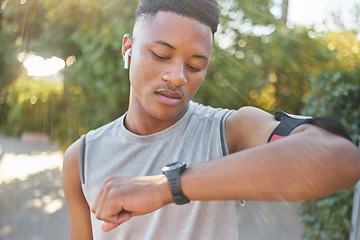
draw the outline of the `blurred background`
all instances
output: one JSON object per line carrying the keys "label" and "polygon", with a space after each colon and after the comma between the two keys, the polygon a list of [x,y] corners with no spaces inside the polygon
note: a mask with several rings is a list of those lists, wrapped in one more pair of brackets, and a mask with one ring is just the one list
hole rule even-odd
{"label": "blurred background", "polygon": [[[61,187],[61,164],[64,150],[81,135],[122,115],[127,110],[129,86],[127,72],[123,67],[121,48],[122,38],[125,33],[131,33],[137,1],[131,0],[0,0],[0,239],[69,239],[66,206]],[[221,23],[215,37],[215,44],[207,76],[194,100],[214,107],[237,108],[247,105],[259,107],[271,113],[279,108],[293,114],[330,116],[342,122],[347,128],[356,144],[360,142],[360,0],[219,0],[221,11]],[[249,203],[238,223],[243,234],[239,239],[348,239],[351,229],[351,217],[354,188],[320,199],[299,203]]]}

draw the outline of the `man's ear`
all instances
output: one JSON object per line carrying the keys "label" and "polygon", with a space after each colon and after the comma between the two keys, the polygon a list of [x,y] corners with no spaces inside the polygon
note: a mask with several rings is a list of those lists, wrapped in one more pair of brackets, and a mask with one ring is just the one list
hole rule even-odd
{"label": "man's ear", "polygon": [[122,54],[124,59],[126,51],[132,48],[133,40],[133,39],[129,34],[125,34],[123,37],[122,48]]}

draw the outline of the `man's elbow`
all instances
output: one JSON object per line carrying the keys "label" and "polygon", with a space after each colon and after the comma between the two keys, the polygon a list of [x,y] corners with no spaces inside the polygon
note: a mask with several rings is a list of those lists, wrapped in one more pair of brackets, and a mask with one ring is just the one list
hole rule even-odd
{"label": "man's elbow", "polygon": [[358,148],[356,146],[351,144],[352,149],[349,150],[349,168],[351,168],[352,175],[354,180],[353,184],[360,180],[360,152]]}
{"label": "man's elbow", "polygon": [[314,155],[318,162],[322,167],[323,174],[328,177],[334,190],[339,190],[348,188],[356,184],[360,179],[360,151],[357,146],[347,139],[331,133],[323,129],[314,126],[304,127],[303,132],[307,137],[306,138],[307,145]]}
{"label": "man's elbow", "polygon": [[331,157],[335,162],[335,170],[342,172],[342,175],[348,184],[347,188],[355,185],[360,179],[360,152],[358,148],[351,142],[347,139],[336,136],[331,143],[330,149],[333,149],[333,151],[330,151]]}

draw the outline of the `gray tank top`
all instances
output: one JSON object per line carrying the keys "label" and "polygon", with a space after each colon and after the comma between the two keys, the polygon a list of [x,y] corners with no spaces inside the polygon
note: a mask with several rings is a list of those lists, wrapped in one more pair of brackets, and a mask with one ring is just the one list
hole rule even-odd
{"label": "gray tank top", "polygon": [[[178,122],[163,131],[148,135],[137,135],[124,128],[124,118],[126,114],[116,120],[88,133],[85,143],[81,145],[80,156],[80,173],[83,191],[88,204],[92,205],[105,178],[109,176],[141,176],[162,174],[161,169],[164,165],[176,161],[183,161],[189,166],[198,163],[216,159],[229,153],[225,133],[225,120],[233,111],[225,109],[217,109],[190,102],[188,111]],[[134,217],[108,233],[102,232],[100,228],[101,221],[97,220],[92,212],[91,215],[92,229],[94,239],[155,240],[183,239],[194,240],[212,239],[217,240],[225,240],[238,239],[237,222],[237,213],[240,203],[236,201],[192,201],[188,204],[182,205],[170,204],[156,211],[143,216]]]}

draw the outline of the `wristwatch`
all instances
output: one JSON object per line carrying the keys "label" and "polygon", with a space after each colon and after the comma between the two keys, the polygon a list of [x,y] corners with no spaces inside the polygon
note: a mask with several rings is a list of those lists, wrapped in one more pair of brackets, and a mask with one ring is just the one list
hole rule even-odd
{"label": "wristwatch", "polygon": [[175,203],[179,205],[185,204],[190,202],[188,198],[184,195],[181,189],[180,178],[180,174],[186,170],[186,166],[188,166],[183,162],[176,162],[169,164],[165,165],[162,169],[163,174],[165,174],[168,180],[168,183],[170,187],[173,197]]}

